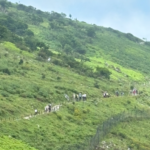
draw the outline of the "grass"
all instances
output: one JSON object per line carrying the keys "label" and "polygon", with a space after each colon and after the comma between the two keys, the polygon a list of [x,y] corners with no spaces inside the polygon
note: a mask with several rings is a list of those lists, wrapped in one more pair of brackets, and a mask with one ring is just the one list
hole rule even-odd
{"label": "grass", "polygon": [[15,44],[14,44],[10,42],[5,42],[1,44],[4,46],[2,47],[9,51],[11,51],[11,54],[13,50],[14,51],[20,53],[20,55],[29,56],[27,57],[32,57],[33,59],[34,55],[33,53],[26,52],[28,51],[23,51],[16,47]]}
{"label": "grass", "polygon": [[136,150],[149,150],[150,148],[149,142],[150,134],[149,126],[150,120],[136,120],[128,122],[124,123],[121,123],[111,131],[111,133],[104,139],[108,144],[110,141],[116,145],[116,148],[123,148],[125,149],[130,148]]}
{"label": "grass", "polygon": [[[43,23],[37,25],[33,25],[34,23],[30,17],[30,13],[26,14],[26,12],[14,8],[10,8],[8,13],[12,13],[17,19],[27,23],[29,28],[34,32],[35,36],[46,44],[50,46],[50,49],[56,54],[62,53],[62,46],[59,40],[59,36],[63,36],[66,31],[73,37],[82,45],[85,45],[86,53],[85,57],[89,58],[92,62],[83,62],[94,69],[98,66],[103,67],[107,67],[112,73],[110,80],[107,80],[103,78],[96,79],[80,75],[74,72],[74,70],[70,68],[57,66],[49,62],[40,62],[35,59],[37,55],[37,51],[32,53],[22,51],[12,43],[8,42],[1,43],[0,48],[0,118],[3,121],[0,121],[1,134],[0,141],[4,149],[10,149],[14,146],[14,149],[28,149],[30,146],[40,150],[56,150],[64,145],[80,143],[84,142],[85,139],[94,135],[96,131],[97,126],[110,117],[124,111],[129,111],[136,108],[143,109],[149,109],[149,94],[150,90],[149,85],[142,85],[141,83],[150,81],[145,77],[149,72],[148,64],[149,62],[149,47],[139,45],[139,44],[128,39],[125,34],[112,30],[101,27],[93,27],[97,28],[96,37],[91,38],[87,36],[86,29],[93,26],[85,23],[77,21],[75,22],[70,19],[69,23],[55,29],[49,29],[49,25],[48,18],[45,17]],[[104,140],[108,143],[113,142],[118,149],[124,148],[125,149],[130,148],[140,150],[148,149],[149,145],[149,121],[145,120],[135,120],[130,122],[118,124]],[[49,103],[58,104],[63,104],[59,112],[36,116],[29,120],[14,120],[14,119],[33,114],[35,109],[39,111],[44,111],[44,106]],[[74,93],[78,94],[80,92],[87,94],[87,103],[80,102],[72,103],[72,94]],[[129,91],[131,86],[135,86],[141,95],[138,97],[129,96]],[[115,97],[115,90],[122,91],[126,94],[121,97]],[[102,97],[103,91],[107,91],[112,97],[104,99]],[[63,94],[67,94],[70,96],[71,102],[67,104]],[[121,73],[116,72],[112,66],[117,67],[121,69]],[[22,58],[23,62],[24,63],[20,64],[19,63]],[[106,61],[109,66],[104,65]],[[12,145],[12,143],[16,143],[16,145]],[[27,145],[22,144],[27,142]],[[80,61],[78,57],[76,60]]]}
{"label": "grass", "polygon": [[[98,66],[103,67],[107,67],[112,73],[111,78],[116,80],[121,79],[128,81],[130,80],[133,81],[140,81],[144,80],[144,77],[140,72],[132,70],[133,69],[122,67],[122,66],[115,63],[106,59],[99,57],[100,58],[93,57],[89,57],[90,61],[91,62],[85,62],[85,64],[91,67],[96,68]],[[111,66],[114,66],[116,68],[120,68],[121,72],[122,73],[119,73],[112,68]],[[106,65],[104,64],[108,64],[108,66]],[[125,76],[128,75],[128,77]]]}
{"label": "grass", "polygon": [[43,146],[46,149],[51,149],[56,150],[60,147],[66,144],[73,144],[85,141],[85,137],[89,137],[95,134],[95,130],[99,124],[100,124],[108,118],[112,116],[112,114],[116,114],[123,111],[127,110],[131,110],[135,108],[135,106],[138,108],[146,108],[136,104],[136,100],[131,97],[125,98],[121,98],[123,97],[118,98],[114,97],[109,99],[90,99],[83,104],[83,102],[76,102],[75,104],[69,103],[63,104],[59,112],[42,116],[35,117],[30,120],[11,121],[7,121],[0,124],[1,134],[6,136],[10,135],[15,138],[21,140],[38,149],[42,149]]}
{"label": "grass", "polygon": [[[0,70],[1,68],[0,77],[0,115],[1,119],[7,119],[0,123],[1,131],[1,135],[9,136],[10,135],[14,138],[29,144],[29,145],[38,149],[57,149],[63,145],[68,144],[73,144],[79,142],[83,142],[85,138],[94,135],[97,126],[111,116],[125,110],[131,110],[135,108],[148,108],[148,103],[145,101],[145,105],[141,105],[140,97],[138,100],[133,97],[127,97],[130,86],[127,81],[119,81],[112,79],[110,81],[104,79],[98,80],[80,75],[74,72],[71,69],[59,67],[47,62],[38,62],[29,55],[20,54],[20,51],[7,47],[8,54],[5,55],[6,50],[2,45],[1,47]],[[44,106],[49,103],[58,104],[63,103],[61,110],[57,113],[36,117],[29,120],[24,120],[16,121],[8,120],[10,118],[19,118],[23,116],[27,116],[34,113],[34,109],[38,109],[39,111],[44,110]],[[79,93],[77,92],[87,93],[88,103],[78,102],[74,105],[71,103],[65,104],[66,100],[64,96],[65,93],[69,95],[72,100],[72,93]],[[115,97],[114,93],[116,89],[122,90],[126,93],[124,97]],[[109,91],[112,97],[108,99],[102,99],[102,92],[105,90]],[[2,71],[5,67],[10,70],[10,75]],[[100,85],[99,89],[94,87],[95,81]],[[19,65],[20,58],[23,58],[24,62],[22,65]],[[44,73],[46,78],[42,77]],[[141,85],[141,91],[144,89]],[[119,84],[123,82],[123,86]],[[11,45],[11,42],[6,44]],[[144,93],[149,91],[147,89]]]}
{"label": "grass", "polygon": [[36,149],[29,146],[30,145],[25,144],[22,142],[11,137],[1,136],[0,139],[0,143],[1,147],[0,145],[0,150],[7,150],[11,149],[18,150],[36,150]]}

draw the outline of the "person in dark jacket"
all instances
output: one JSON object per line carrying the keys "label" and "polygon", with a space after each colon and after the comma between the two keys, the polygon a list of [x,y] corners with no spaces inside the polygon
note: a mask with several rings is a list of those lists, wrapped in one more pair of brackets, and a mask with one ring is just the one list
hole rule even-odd
{"label": "person in dark jacket", "polygon": [[49,104],[49,112],[51,112],[51,104]]}

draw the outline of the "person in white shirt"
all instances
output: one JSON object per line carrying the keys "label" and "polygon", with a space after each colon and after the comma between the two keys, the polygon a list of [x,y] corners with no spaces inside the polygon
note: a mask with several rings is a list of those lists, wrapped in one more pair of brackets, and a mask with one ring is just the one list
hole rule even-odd
{"label": "person in white shirt", "polygon": [[83,94],[82,97],[83,97],[83,101],[87,100],[86,99],[86,94]]}
{"label": "person in white shirt", "polygon": [[38,112],[37,109],[35,109],[35,116]]}

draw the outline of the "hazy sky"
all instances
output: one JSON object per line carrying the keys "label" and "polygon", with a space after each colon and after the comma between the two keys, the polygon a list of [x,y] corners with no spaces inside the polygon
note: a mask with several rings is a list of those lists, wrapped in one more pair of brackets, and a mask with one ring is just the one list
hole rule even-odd
{"label": "hazy sky", "polygon": [[71,14],[73,19],[76,18],[81,21],[84,21],[91,24],[94,24],[106,27],[110,27],[117,30],[127,33],[131,33],[136,36],[140,38],[145,38],[150,41],[150,0],[19,0],[8,0],[8,1],[21,3],[26,5],[30,5],[35,7],[44,11],[49,11],[49,12],[53,11],[61,13],[62,12],[66,14],[67,16]]}

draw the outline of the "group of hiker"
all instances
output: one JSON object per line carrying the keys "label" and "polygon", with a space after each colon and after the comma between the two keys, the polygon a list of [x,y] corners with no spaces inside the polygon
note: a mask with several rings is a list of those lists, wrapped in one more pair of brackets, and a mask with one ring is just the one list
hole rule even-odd
{"label": "group of hiker", "polygon": [[117,96],[124,96],[124,92],[122,92],[116,91],[115,94]]}
{"label": "group of hiker", "polygon": [[52,106],[51,104],[47,104],[49,105],[45,106],[45,112],[51,112]]}
{"label": "group of hiker", "polygon": [[103,94],[103,97],[106,98],[106,97],[110,97],[110,96],[106,90]]}
{"label": "group of hiker", "polygon": [[[134,96],[138,95],[138,91],[135,87],[134,89],[130,90],[130,94],[133,96]],[[118,97],[119,96],[124,96],[124,92],[123,91],[119,92],[121,91],[115,91],[115,95]],[[103,93],[103,97],[106,98],[106,97],[110,97],[110,96],[107,91],[104,91]]]}
{"label": "group of hiker", "polygon": [[135,88],[129,92],[134,96],[138,95],[138,92],[136,88]]}
{"label": "group of hiker", "polygon": [[85,101],[87,99],[87,95],[86,94],[82,94],[81,92],[78,94],[73,93],[73,97],[72,95],[74,101],[81,101],[81,100]]}
{"label": "group of hiker", "polygon": [[87,95],[85,94],[81,94],[83,93],[75,94],[74,92],[73,96],[73,100],[74,100],[78,101],[83,100],[83,101],[87,99]]}
{"label": "group of hiker", "polygon": [[[80,100],[86,101],[87,99],[87,94],[82,94],[81,92],[78,94],[73,93],[72,98],[73,101],[82,101]],[[66,94],[65,93],[65,97],[69,102],[70,99],[68,95]]]}
{"label": "group of hiker", "polygon": [[[82,101],[80,100],[86,101],[87,99],[87,94],[82,94],[81,92],[78,94],[73,93],[72,98],[73,101]],[[52,110],[53,109],[51,104],[47,104],[49,105],[45,106],[45,112],[51,112]],[[137,89],[134,88],[133,90],[130,90],[130,94],[134,96],[138,95],[138,93]],[[119,96],[124,96],[124,92],[115,91],[115,95],[118,97]],[[110,94],[106,91],[103,92],[103,97],[106,98],[106,97],[110,97]],[[54,111],[60,110],[59,109],[59,105],[55,105],[57,106],[54,106]],[[68,95],[66,94],[65,93],[65,97],[69,102],[70,100],[70,99]],[[36,108],[35,111],[35,115],[39,113],[38,112]]]}
{"label": "group of hiker", "polygon": [[[130,90],[129,94],[133,96],[137,96],[138,94],[138,90],[136,88],[132,88],[134,89]],[[124,96],[124,92],[122,92],[116,91],[115,94],[117,96]]]}
{"label": "group of hiker", "polygon": [[[47,104],[49,105],[45,106],[45,112],[51,112],[52,106],[51,104]],[[34,110],[34,115],[37,115],[39,113],[37,109]]]}

